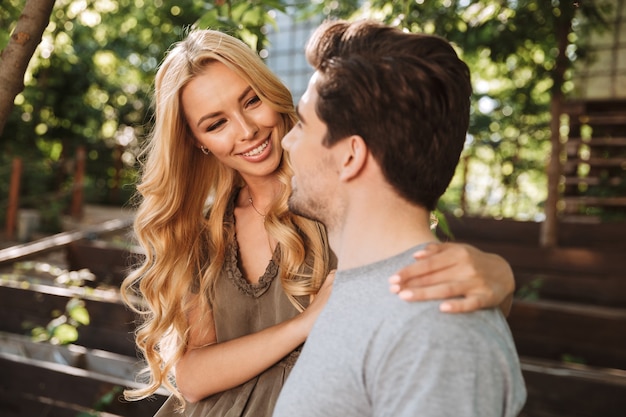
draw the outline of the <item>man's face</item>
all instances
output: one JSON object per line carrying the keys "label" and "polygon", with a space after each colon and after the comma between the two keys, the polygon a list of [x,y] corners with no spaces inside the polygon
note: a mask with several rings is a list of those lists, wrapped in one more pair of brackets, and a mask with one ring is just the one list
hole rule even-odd
{"label": "man's face", "polygon": [[318,116],[315,110],[318,99],[316,83],[320,75],[316,72],[311,78],[306,91],[298,103],[297,110],[299,121],[282,140],[283,148],[288,152],[293,170],[292,185],[292,192],[289,201],[289,209],[296,214],[322,222],[328,227],[332,227],[334,218],[331,204],[338,184],[337,171],[334,161],[332,148],[325,147],[322,143],[327,131],[327,126]]}

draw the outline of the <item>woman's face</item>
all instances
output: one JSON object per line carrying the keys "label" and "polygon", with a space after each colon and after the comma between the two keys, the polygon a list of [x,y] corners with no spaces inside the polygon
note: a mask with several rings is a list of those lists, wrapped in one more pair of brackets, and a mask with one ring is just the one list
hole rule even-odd
{"label": "woman's face", "polygon": [[266,104],[262,102],[250,85],[222,63],[215,62],[208,65],[205,71],[186,85],[182,92],[181,99],[185,118],[197,142],[197,147],[204,146],[222,163],[238,171],[244,179],[269,175],[275,172],[281,160],[282,150],[277,126],[281,123],[280,115]]}

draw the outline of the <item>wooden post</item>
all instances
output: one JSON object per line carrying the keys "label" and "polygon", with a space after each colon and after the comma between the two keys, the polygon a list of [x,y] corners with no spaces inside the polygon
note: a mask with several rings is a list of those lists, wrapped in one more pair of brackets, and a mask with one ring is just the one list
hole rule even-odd
{"label": "wooden post", "polygon": [[468,214],[467,213],[467,186],[469,171],[469,160],[470,162],[469,154],[465,154],[462,158],[463,163],[462,180],[462,185],[460,199],[460,207],[464,215]]}
{"label": "wooden post", "polygon": [[21,180],[22,166],[22,160],[19,158],[14,158],[12,162],[12,167],[10,183],[8,208],[7,211],[6,236],[8,241],[14,240],[15,236],[15,229],[19,203],[19,193]]}
{"label": "wooden post", "polygon": [[114,174],[114,178],[113,185],[110,189],[110,193],[111,199],[109,200],[115,204],[120,204],[120,191],[121,175],[123,167],[122,156],[124,148],[118,144],[115,148],[113,155],[114,155],[114,168],[115,166]]}
{"label": "wooden post", "polygon": [[86,161],[86,151],[84,146],[79,146],[76,151],[76,166],[72,191],[72,199],[70,213],[71,217],[77,220],[81,220],[83,213],[83,198],[84,176]]}
{"label": "wooden post", "polygon": [[545,207],[545,219],[541,226],[539,243],[541,247],[550,248],[558,245],[558,204],[560,195],[559,186],[561,174],[561,164],[560,160],[562,147],[560,130],[561,122],[562,106],[564,98],[562,89],[565,79],[565,74],[569,64],[566,52],[569,42],[568,36],[571,31],[571,25],[574,13],[572,9],[563,8],[569,12],[563,14],[557,24],[556,34],[558,43],[558,54],[552,76],[553,84],[550,110],[551,114],[550,128],[552,149],[547,167],[548,185],[548,195]]}

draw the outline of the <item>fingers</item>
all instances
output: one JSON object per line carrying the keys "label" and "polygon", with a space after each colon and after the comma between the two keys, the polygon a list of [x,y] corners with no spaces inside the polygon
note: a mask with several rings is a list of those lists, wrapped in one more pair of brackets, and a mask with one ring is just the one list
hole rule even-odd
{"label": "fingers", "polygon": [[428,259],[429,264],[419,267],[414,264],[403,269],[402,273],[395,274],[389,278],[390,291],[396,293],[408,288],[414,289],[445,284],[458,283],[472,284],[466,287],[469,289],[483,286],[483,281],[474,265],[466,263],[451,262],[445,261],[443,264],[434,258]]}
{"label": "fingers", "polygon": [[478,296],[470,296],[470,297],[459,299],[446,300],[440,304],[440,311],[448,313],[464,313],[478,310],[484,308],[488,306],[482,297]]}
{"label": "fingers", "polygon": [[466,283],[446,283],[422,288],[405,288],[398,292],[398,297],[405,301],[413,302],[440,299],[445,300],[440,305],[440,311],[450,313],[460,313],[469,312],[493,306],[494,295],[487,289],[468,294],[466,293],[474,287]]}
{"label": "fingers", "polygon": [[324,281],[322,285],[315,296],[314,295],[313,300],[317,299],[318,298],[328,298],[329,295],[332,289],[333,283],[334,283],[335,275],[336,270],[331,270]]}
{"label": "fingers", "polygon": [[416,262],[404,268],[389,278],[391,292],[398,294],[399,298],[408,301],[445,300],[440,306],[441,311],[454,313],[498,306],[506,313],[506,307],[500,306],[511,291],[512,273],[507,262],[499,256],[483,252],[469,245],[454,243],[442,243],[430,245],[414,254]]}
{"label": "fingers", "polygon": [[495,295],[490,287],[479,286],[471,281],[460,281],[456,282],[445,282],[440,284],[422,287],[406,287],[402,288],[398,291],[391,291],[396,293],[398,297],[406,301],[422,301],[440,299],[440,300],[467,297],[479,297],[482,302],[493,302]]}
{"label": "fingers", "polygon": [[332,286],[333,282],[334,282],[336,270],[334,269],[332,270],[331,270],[324,281],[322,287],[331,286]]}
{"label": "fingers", "polygon": [[390,279],[390,283],[404,286],[408,285],[413,286],[422,286],[431,285],[451,280],[455,275],[465,279],[474,277],[477,273],[476,267],[473,261],[474,260],[470,253],[470,248],[464,245],[447,243],[439,244],[432,244],[429,245],[424,249],[415,253],[414,257],[417,261],[396,272]]}

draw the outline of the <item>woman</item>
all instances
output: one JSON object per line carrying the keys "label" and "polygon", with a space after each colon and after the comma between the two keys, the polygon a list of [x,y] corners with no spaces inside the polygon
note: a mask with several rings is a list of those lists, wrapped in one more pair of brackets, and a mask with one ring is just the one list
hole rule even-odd
{"label": "woman", "polygon": [[[136,291],[145,302],[141,310],[144,320],[136,335],[137,344],[147,360],[149,380],[146,388],[125,392],[129,400],[149,396],[162,385],[174,393],[157,415],[168,415],[184,407],[186,416],[271,415],[277,395],[330,291],[333,277],[326,279],[335,263],[322,225],[289,213],[287,204],[290,188],[290,170],[279,141],[296,121],[291,93],[244,43],[218,31],[193,31],[170,51],[158,71],[155,82],[155,118],[139,189],[142,199],[135,221],[135,233],[146,254],[145,262],[123,283],[124,292]],[[507,264],[500,258],[463,245],[437,245],[432,254],[419,254],[428,261],[411,266],[392,279],[392,290],[407,299],[487,293],[486,304],[496,305],[512,292],[513,280]],[[426,283],[435,285],[414,293],[406,289],[406,275],[423,276]],[[451,312],[480,306],[480,297],[474,297],[474,306],[446,302]],[[456,264],[443,255],[455,251],[465,253],[465,264]],[[489,284],[479,271],[496,266]]]}

